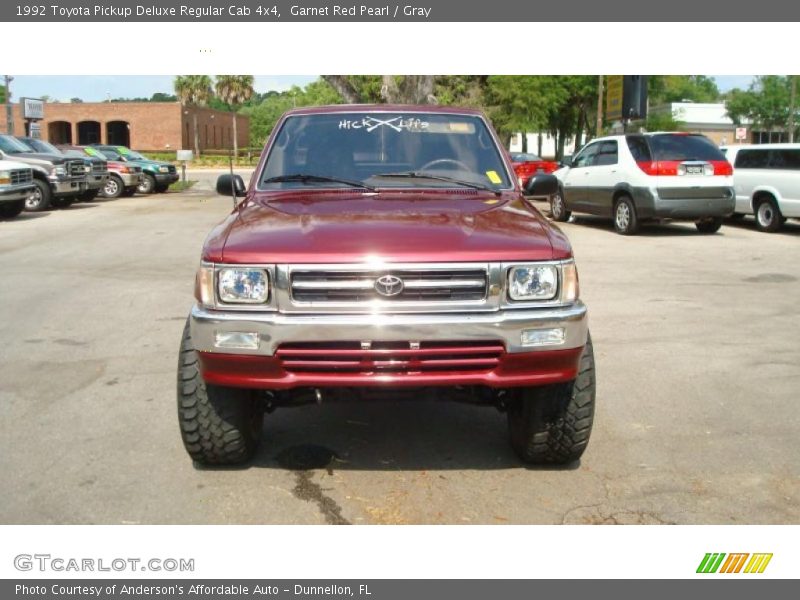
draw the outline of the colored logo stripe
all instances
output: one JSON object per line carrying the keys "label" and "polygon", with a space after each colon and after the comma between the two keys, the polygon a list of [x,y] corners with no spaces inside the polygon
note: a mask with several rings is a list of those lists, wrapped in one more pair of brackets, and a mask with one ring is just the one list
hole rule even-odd
{"label": "colored logo stripe", "polygon": [[[744,573],[763,573],[771,559],[773,555],[772,553],[756,553],[751,555],[748,553],[733,553],[726,555],[726,553],[706,553],[696,571],[698,573],[741,573],[744,566]],[[746,560],[750,557],[749,561]]]}

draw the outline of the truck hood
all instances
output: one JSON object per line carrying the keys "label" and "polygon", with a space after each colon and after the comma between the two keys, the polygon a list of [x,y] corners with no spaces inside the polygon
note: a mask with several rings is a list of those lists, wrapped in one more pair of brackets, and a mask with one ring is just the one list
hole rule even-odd
{"label": "truck hood", "polygon": [[506,193],[502,197],[476,190],[388,191],[373,194],[352,190],[309,192],[259,193],[249,196],[244,205],[211,233],[205,245],[204,259],[213,262],[244,263],[343,263],[383,260],[389,262],[435,262],[531,260],[547,260],[572,256],[565,238],[517,193]]}
{"label": "truck hood", "polygon": [[28,164],[43,165],[60,165],[66,162],[66,157],[59,155],[40,153],[24,152],[11,155],[9,155],[13,160],[17,160]]}

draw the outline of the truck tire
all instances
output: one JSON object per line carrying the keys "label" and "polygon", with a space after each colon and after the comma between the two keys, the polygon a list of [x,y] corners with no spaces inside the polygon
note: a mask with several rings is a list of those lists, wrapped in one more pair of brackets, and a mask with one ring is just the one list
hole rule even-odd
{"label": "truck tire", "polygon": [[698,220],[695,224],[698,232],[706,234],[716,233],[721,227],[723,223],[723,219],[720,217],[709,217],[709,218]]}
{"label": "truck tire", "polygon": [[568,464],[580,458],[587,446],[593,425],[596,383],[592,343],[590,336],[581,356],[578,376],[571,382],[546,386],[522,388],[508,406],[508,421],[510,441],[513,449],[524,462],[532,464]]}
{"label": "truck tire", "polygon": [[79,196],[78,195],[78,200],[82,202],[90,202],[94,201],[99,194],[101,189],[94,189],[92,190],[88,190],[84,192]]}
{"label": "truck tire", "polygon": [[155,192],[158,193],[164,193],[168,191],[169,185],[167,184],[157,184],[155,187]]}
{"label": "truck tire", "polygon": [[775,199],[771,195],[765,194],[756,198],[754,205],[754,209],[756,225],[759,230],[771,233],[777,232],[781,227],[784,221],[782,215]]}
{"label": "truck tire", "polygon": [[38,212],[46,210],[50,207],[52,193],[49,184],[46,183],[38,179],[34,179],[33,181],[35,188],[33,192],[25,201],[25,210],[32,212]]}
{"label": "truck tire", "polygon": [[143,194],[150,194],[154,192],[156,185],[155,179],[151,174],[145,173],[142,178],[138,186],[137,191]]}
{"label": "truck tire", "polygon": [[198,356],[192,344],[188,320],[183,333],[180,350],[177,377],[177,393],[178,415],[181,435],[186,450],[193,460],[202,465],[231,465],[245,462],[253,456],[259,444],[263,426],[264,406],[251,390],[207,385],[200,374]]}
{"label": "truck tire", "polygon": [[622,235],[635,235],[639,229],[639,221],[636,212],[635,206],[630,196],[625,195],[621,195],[614,204],[614,223],[615,231]]}
{"label": "truck tire", "polygon": [[550,212],[553,220],[559,222],[564,222],[568,221],[571,215],[571,212],[567,210],[564,200],[563,191],[559,189],[550,199]]}
{"label": "truck tire", "polygon": [[60,197],[51,199],[51,207],[58,208],[68,208],[75,202],[76,198],[71,196],[69,197]]}
{"label": "truck tire", "polygon": [[118,175],[110,175],[103,188],[102,189],[102,197],[109,199],[114,199],[120,196],[123,189],[123,181]]}
{"label": "truck tire", "polygon": [[0,203],[0,217],[5,218],[13,218],[19,215],[24,210],[25,206],[25,199],[10,202],[6,202]]}

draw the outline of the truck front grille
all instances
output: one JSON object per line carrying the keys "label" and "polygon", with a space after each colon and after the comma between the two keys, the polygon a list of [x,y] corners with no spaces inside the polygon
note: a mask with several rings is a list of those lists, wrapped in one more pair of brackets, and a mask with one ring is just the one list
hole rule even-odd
{"label": "truck front grille", "polygon": [[17,170],[12,170],[10,173],[10,179],[11,185],[16,185],[20,184],[31,183],[33,178],[32,175],[32,170],[28,169],[21,169]]}
{"label": "truck front grille", "polygon": [[399,302],[448,302],[479,301],[485,299],[487,290],[487,269],[461,269],[455,268],[433,269],[421,269],[353,270],[305,270],[291,271],[291,291],[293,300],[298,303],[364,303],[378,301]]}
{"label": "truck front grille", "polygon": [[80,177],[84,176],[86,172],[84,162],[81,160],[73,160],[67,161],[66,168],[66,172],[72,177]]}
{"label": "truck front grille", "polygon": [[105,162],[93,162],[92,165],[92,169],[93,173],[102,173],[106,171],[107,171],[107,163]]}
{"label": "truck front grille", "polygon": [[404,374],[450,372],[481,372],[494,369],[498,365],[505,350],[501,341],[470,341],[466,342],[370,342],[332,342],[291,343],[281,345],[275,353],[285,371],[318,374],[347,373],[370,374]]}

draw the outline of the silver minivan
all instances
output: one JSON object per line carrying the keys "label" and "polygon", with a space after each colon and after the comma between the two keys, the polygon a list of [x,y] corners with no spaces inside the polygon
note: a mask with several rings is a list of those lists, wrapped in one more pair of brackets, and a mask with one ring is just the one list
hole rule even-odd
{"label": "silver minivan", "polygon": [[757,226],[760,230],[770,232],[778,231],[787,218],[800,218],[800,143],[775,143],[777,144],[737,145],[721,148],[734,168],[734,184],[736,200],[734,217],[742,217],[747,214],[754,214]]}

